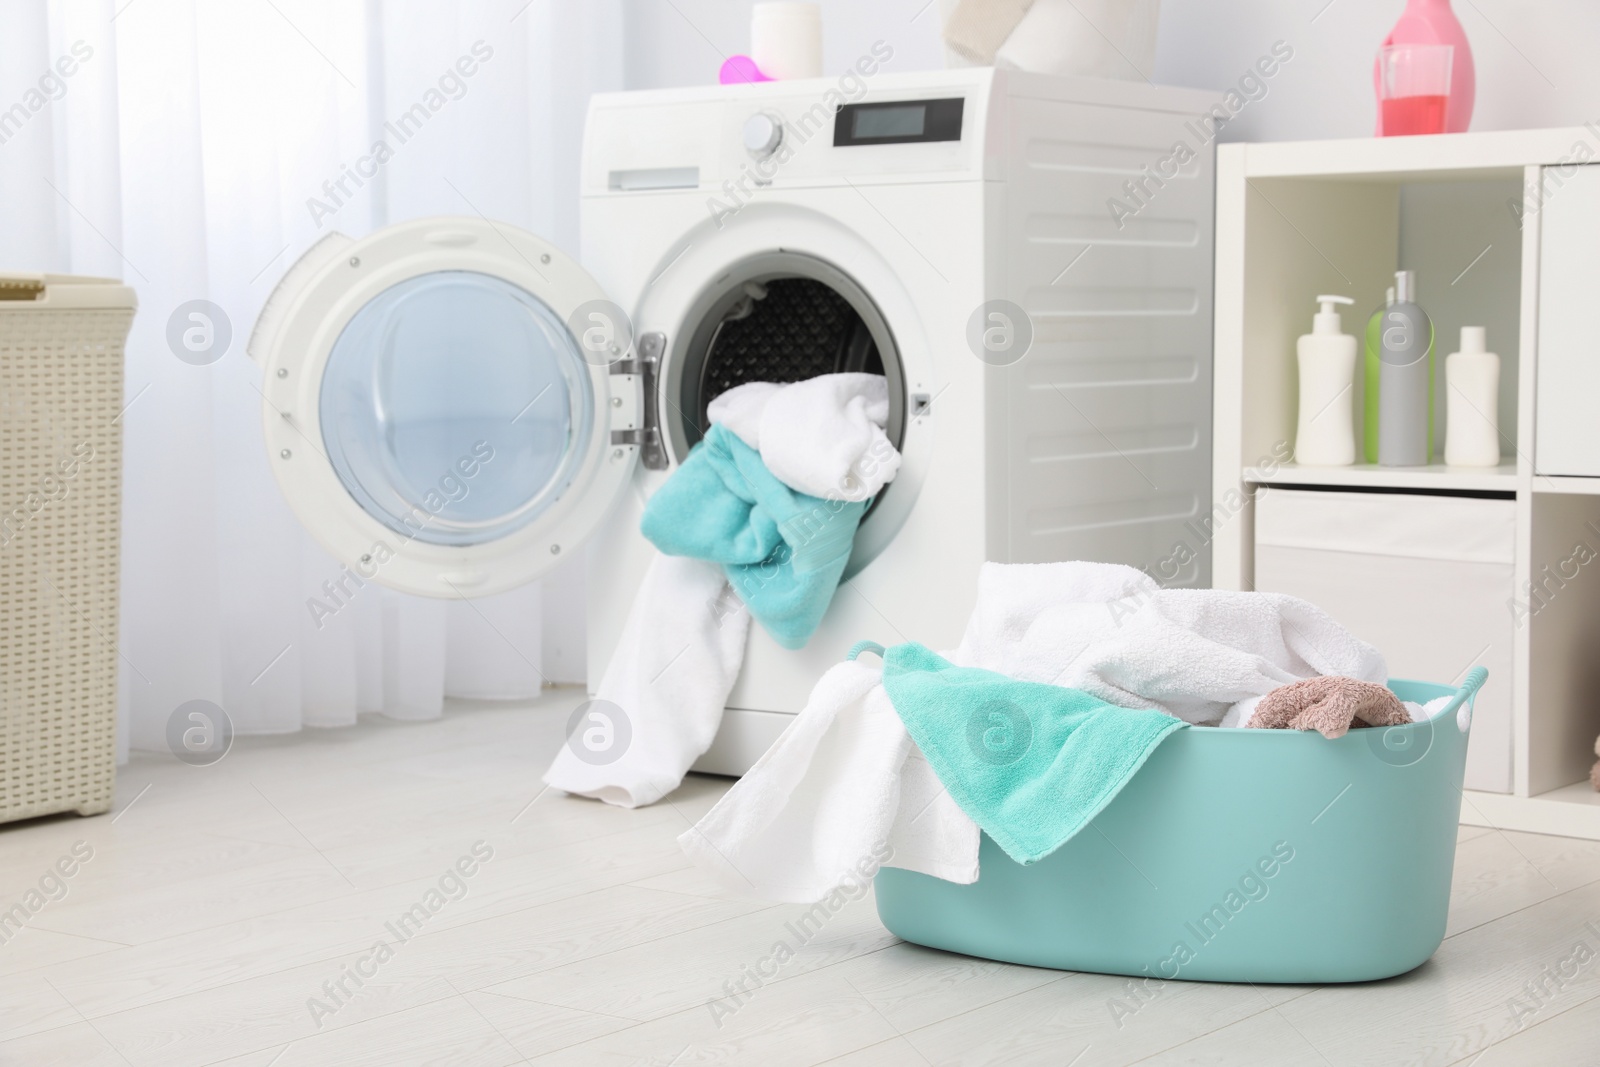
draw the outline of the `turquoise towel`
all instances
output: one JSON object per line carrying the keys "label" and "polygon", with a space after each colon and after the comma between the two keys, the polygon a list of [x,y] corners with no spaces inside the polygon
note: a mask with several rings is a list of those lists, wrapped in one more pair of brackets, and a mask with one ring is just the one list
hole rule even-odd
{"label": "turquoise towel", "polygon": [[1160,711],[1119,708],[1077,689],[1016,680],[988,670],[956,667],[918,643],[890,647],[884,657],[883,684],[903,722],[952,798],[1013,860],[1028,865],[1046,857],[1084,828],[1120,791],[1165,737],[1187,724]]}
{"label": "turquoise towel", "polygon": [[714,424],[703,439],[646,504],[640,532],[664,553],[707,560],[721,565],[736,593],[771,636],[786,649],[803,648],[825,613],[852,551],[854,534],[869,503],[826,500],[795,492],[772,475],[763,464],[758,452],[722,426]]}

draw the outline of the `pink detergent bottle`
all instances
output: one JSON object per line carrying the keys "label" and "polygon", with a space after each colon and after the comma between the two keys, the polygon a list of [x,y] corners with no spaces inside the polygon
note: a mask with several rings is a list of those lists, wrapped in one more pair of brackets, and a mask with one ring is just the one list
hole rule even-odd
{"label": "pink detergent bottle", "polygon": [[[1450,90],[1446,104],[1445,132],[1462,132],[1468,129],[1473,109],[1475,94],[1474,67],[1468,39],[1447,0],[1408,0],[1404,12],[1381,45],[1423,45],[1436,44],[1453,46],[1454,52],[1451,63]],[[1374,60],[1374,89],[1379,102],[1376,135],[1384,135],[1380,61]]]}

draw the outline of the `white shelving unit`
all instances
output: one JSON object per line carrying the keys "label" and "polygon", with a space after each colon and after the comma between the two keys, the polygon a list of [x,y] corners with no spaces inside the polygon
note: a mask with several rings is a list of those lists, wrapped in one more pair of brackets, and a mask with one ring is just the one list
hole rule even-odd
{"label": "white shelving unit", "polygon": [[[1579,543],[1600,552],[1600,478],[1538,473],[1534,455],[1540,300],[1540,237],[1564,191],[1577,202],[1576,160],[1600,157],[1600,129],[1574,128],[1385,139],[1220,146],[1217,174],[1213,511],[1213,583],[1219,588],[1255,588],[1255,496],[1262,486],[1373,492],[1373,500],[1449,496],[1515,501],[1514,587],[1506,590],[1506,609],[1513,617],[1510,677],[1490,677],[1510,692],[1510,790],[1502,793],[1469,789],[1464,795],[1462,822],[1600,840],[1600,797],[1586,780],[1600,723],[1600,562],[1572,563]],[[1435,457],[1443,455],[1443,357],[1455,349],[1460,325],[1485,325],[1503,364],[1500,417],[1505,457],[1499,468],[1299,467],[1290,462],[1296,415],[1295,337],[1309,330],[1317,293],[1345,293],[1357,301],[1345,318],[1345,331],[1359,337],[1399,266],[1418,271],[1420,302],[1435,320],[1437,361]],[[1600,311],[1600,259],[1594,260],[1594,305]],[[1538,607],[1518,617],[1518,604]],[[1360,372],[1355,407],[1362,409]]]}

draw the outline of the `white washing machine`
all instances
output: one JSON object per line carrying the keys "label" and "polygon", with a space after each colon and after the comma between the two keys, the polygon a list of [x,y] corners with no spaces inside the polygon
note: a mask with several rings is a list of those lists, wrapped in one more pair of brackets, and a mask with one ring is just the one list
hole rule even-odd
{"label": "white washing machine", "polygon": [[335,235],[317,244],[286,276],[259,319],[248,349],[265,367],[265,433],[276,477],[297,514],[328,549],[366,579],[427,596],[483,596],[535,579],[575,550],[589,552],[588,650],[590,687],[600,679],[653,550],[637,531],[644,502],[705,431],[709,400],[744,380],[793,380],[843,369],[883,372],[891,388],[890,434],[905,462],[863,520],[846,576],[825,619],[804,650],[783,650],[755,626],[721,733],[699,769],[741,774],[782,730],[820,676],[859,638],[952,647],[972,606],[979,564],[1084,558],[1155,568],[1189,545],[1175,584],[1209,584],[1204,518],[1209,508],[1213,171],[1205,94],[1126,83],[970,70],[598,95],[589,110],[581,183],[582,267],[539,237],[477,218],[424,219],[387,228],[358,241]]}

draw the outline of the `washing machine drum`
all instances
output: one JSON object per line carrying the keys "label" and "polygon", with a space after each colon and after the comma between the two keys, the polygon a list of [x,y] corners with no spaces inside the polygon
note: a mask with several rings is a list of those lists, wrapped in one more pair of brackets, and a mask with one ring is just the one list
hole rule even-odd
{"label": "washing machine drum", "polygon": [[441,219],[394,225],[357,242],[338,234],[321,240],[287,273],[258,319],[248,350],[264,367],[263,408],[270,463],[291,507],[319,541],[360,576],[403,591],[438,597],[479,596],[506,590],[539,577],[580,544],[623,491],[643,449],[652,449],[654,429],[639,425],[644,372],[625,318],[581,267],[551,244],[513,228],[470,219]]}
{"label": "washing machine drum", "polygon": [[713,320],[716,324],[695,378],[702,433],[709,426],[704,411],[719,394],[749,381],[796,381],[830,373],[853,371],[883,374],[885,368],[867,323],[833,287],[809,277],[788,277],[748,284],[732,310]]}
{"label": "washing machine drum", "polygon": [[861,372],[885,376],[890,401],[886,433],[897,449],[903,444],[907,416],[905,376],[893,333],[871,297],[854,279],[830,263],[808,254],[780,250],[751,256],[720,272],[689,306],[682,323],[683,336],[673,342],[671,364],[665,371],[665,393],[671,400],[661,432],[672,453],[681,459],[709,428],[709,404],[723,393],[749,381],[792,382],[832,373]]}

